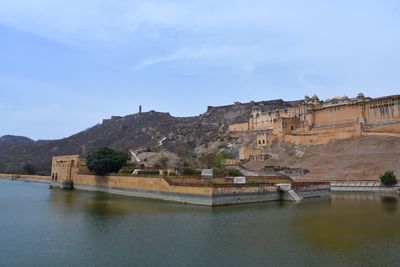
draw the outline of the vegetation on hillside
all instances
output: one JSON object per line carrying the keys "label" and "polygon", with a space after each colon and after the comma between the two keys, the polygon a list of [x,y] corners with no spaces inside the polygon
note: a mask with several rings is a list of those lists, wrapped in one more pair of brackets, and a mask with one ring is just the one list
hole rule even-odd
{"label": "vegetation on hillside", "polygon": [[171,160],[166,156],[160,156],[162,157],[158,158],[156,165],[156,167],[164,169],[167,169],[168,167],[168,162]]}
{"label": "vegetation on hillside", "polygon": [[28,175],[32,175],[36,174],[37,170],[36,170],[35,166],[34,166],[31,164],[27,164],[23,166],[23,173]]}
{"label": "vegetation on hillside", "polygon": [[109,173],[114,173],[119,171],[126,163],[129,159],[129,157],[126,153],[105,147],[101,148],[95,150],[87,156],[87,165],[90,170],[94,172],[98,175],[103,175]]}

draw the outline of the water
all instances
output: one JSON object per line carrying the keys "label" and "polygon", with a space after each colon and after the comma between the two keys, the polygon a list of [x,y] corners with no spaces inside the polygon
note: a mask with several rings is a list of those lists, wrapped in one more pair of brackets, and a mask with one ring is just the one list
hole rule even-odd
{"label": "water", "polygon": [[94,192],[49,190],[46,184],[29,183],[0,180],[0,266],[400,266],[400,215],[398,198],[364,194],[334,194],[331,200],[320,200],[306,201],[299,204],[273,202],[268,203],[214,208],[116,196]]}

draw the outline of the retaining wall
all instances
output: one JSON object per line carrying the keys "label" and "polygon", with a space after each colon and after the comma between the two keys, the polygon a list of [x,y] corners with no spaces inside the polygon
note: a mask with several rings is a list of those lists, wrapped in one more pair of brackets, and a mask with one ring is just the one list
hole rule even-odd
{"label": "retaining wall", "polygon": [[398,185],[392,187],[388,187],[382,186],[380,182],[378,181],[332,181],[331,184],[331,190],[337,192],[395,192],[400,192],[400,184],[396,184]]}
{"label": "retaining wall", "polygon": [[0,178],[7,179],[15,179],[27,181],[46,182],[46,183],[51,181],[51,177],[49,176],[28,175],[4,174],[0,174]]}

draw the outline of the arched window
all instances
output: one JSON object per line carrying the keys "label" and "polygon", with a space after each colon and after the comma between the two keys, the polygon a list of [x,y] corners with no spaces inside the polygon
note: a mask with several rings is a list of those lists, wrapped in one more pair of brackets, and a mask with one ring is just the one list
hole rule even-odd
{"label": "arched window", "polygon": [[52,178],[50,179],[54,180],[54,173],[52,173]]}
{"label": "arched window", "polygon": [[58,174],[56,174],[55,177],[55,181],[59,180],[58,179]]}

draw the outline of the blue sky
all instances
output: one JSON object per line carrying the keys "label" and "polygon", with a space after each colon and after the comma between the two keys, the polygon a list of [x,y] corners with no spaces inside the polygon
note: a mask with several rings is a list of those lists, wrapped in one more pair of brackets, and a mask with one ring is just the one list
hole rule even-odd
{"label": "blue sky", "polygon": [[123,115],[135,113],[141,103],[146,110],[168,111],[177,116],[188,116],[203,113],[208,105],[222,105],[240,101],[263,100],[283,98],[287,100],[300,99],[306,94],[311,95],[315,93],[322,99],[339,95],[355,96],[360,91],[372,97],[400,93],[400,2],[392,0],[289,0],[263,1],[245,0],[218,1],[212,0],[136,1],[86,0],[78,1],[56,0],[0,0],[0,132],[0,136],[5,134],[22,135],[35,139],[52,139],[66,137],[91,126],[112,115]]}

